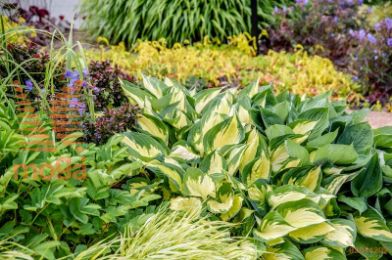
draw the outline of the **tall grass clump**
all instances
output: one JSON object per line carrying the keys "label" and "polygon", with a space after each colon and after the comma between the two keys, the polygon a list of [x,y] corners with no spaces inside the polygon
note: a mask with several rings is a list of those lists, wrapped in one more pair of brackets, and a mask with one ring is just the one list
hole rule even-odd
{"label": "tall grass clump", "polygon": [[[177,42],[192,41],[198,41],[206,37],[213,38],[217,38],[222,41],[228,37],[234,35],[244,32],[250,32],[251,26],[251,17],[250,0],[224,0],[202,1],[197,0],[189,1],[178,0],[172,1],[152,1],[142,0],[128,1],[124,0],[114,1],[106,0],[102,1],[98,0],[84,0],[81,6],[81,13],[86,16],[85,26],[94,37],[103,36],[109,38],[112,43],[117,43],[123,41],[130,45],[136,42],[137,39],[150,40],[156,40],[163,38],[168,40],[169,46]],[[270,22],[274,19],[272,14],[274,7],[289,3],[289,0],[258,0],[258,13],[262,21],[258,27]]]}

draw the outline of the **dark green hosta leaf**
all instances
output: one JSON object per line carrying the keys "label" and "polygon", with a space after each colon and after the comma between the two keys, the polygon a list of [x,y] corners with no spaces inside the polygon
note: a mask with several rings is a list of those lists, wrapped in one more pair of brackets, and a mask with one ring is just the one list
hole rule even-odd
{"label": "dark green hosta leaf", "polygon": [[340,195],[338,198],[339,201],[342,202],[355,209],[361,214],[365,211],[367,210],[367,202],[365,198],[363,197],[347,197],[343,195]]}
{"label": "dark green hosta leaf", "polygon": [[330,144],[335,140],[338,134],[338,129],[333,132],[328,133],[314,139],[310,141],[306,144],[307,148],[309,148],[316,149],[325,145]]}
{"label": "dark green hosta leaf", "polygon": [[310,157],[312,162],[317,162],[328,161],[336,164],[340,164],[344,165],[347,164],[351,164],[357,160],[358,156],[358,155],[353,146],[354,145],[333,144],[329,144],[322,147],[311,153]]}
{"label": "dark green hosta leaf", "polygon": [[369,197],[377,193],[382,187],[382,173],[379,162],[378,154],[376,152],[371,159],[365,167],[359,174],[351,183],[351,189],[354,195],[357,196]]}
{"label": "dark green hosta leaf", "polygon": [[392,126],[386,126],[374,130],[374,142],[375,146],[379,148],[383,148],[392,149]]}
{"label": "dark green hosta leaf", "polygon": [[352,143],[355,149],[358,154],[368,154],[373,144],[373,132],[369,124],[367,123],[360,123],[356,124],[350,125],[345,128],[343,132],[338,138],[337,143],[342,144],[351,145]]}

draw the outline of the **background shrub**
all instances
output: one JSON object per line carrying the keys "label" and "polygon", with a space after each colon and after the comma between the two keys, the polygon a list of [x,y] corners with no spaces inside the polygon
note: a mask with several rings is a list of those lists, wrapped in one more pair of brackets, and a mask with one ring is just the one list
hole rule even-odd
{"label": "background shrub", "polygon": [[[94,37],[103,36],[107,37],[113,43],[117,43],[123,41],[130,45],[136,42],[137,39],[150,40],[157,40],[161,38],[167,39],[169,45],[179,42],[190,41],[199,41],[206,37],[213,38],[217,38],[222,41],[229,36],[236,35],[243,32],[250,32],[251,24],[251,17],[250,0],[222,0],[204,1],[192,0],[158,1],[140,0],[130,1],[124,0],[114,1],[84,0],[81,6],[81,13],[86,16],[86,27]],[[288,4],[291,0],[258,0],[258,14],[262,20],[260,26],[270,23],[273,19],[272,12],[275,5]]]}

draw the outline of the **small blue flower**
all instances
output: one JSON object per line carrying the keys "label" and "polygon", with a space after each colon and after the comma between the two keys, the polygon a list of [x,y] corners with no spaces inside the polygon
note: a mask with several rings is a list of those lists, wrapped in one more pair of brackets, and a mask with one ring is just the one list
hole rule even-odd
{"label": "small blue flower", "polygon": [[308,0],[296,0],[296,4],[301,5],[306,5],[308,2]]}
{"label": "small blue flower", "polygon": [[358,81],[359,78],[356,76],[354,76],[352,77],[353,81]]}
{"label": "small blue flower", "polygon": [[79,114],[82,116],[84,113],[86,109],[86,105],[83,103],[79,103],[78,110]]}
{"label": "small blue flower", "polygon": [[357,38],[361,41],[363,41],[365,39],[366,35],[366,33],[364,29],[362,29],[358,31]]}
{"label": "small blue flower", "polygon": [[69,79],[70,78],[72,77],[73,73],[72,71],[68,70],[67,70],[64,75],[65,77]]}
{"label": "small blue flower", "polygon": [[392,38],[388,38],[387,41],[387,43],[388,47],[392,47]]}
{"label": "small blue flower", "polygon": [[25,83],[26,86],[25,89],[30,92],[33,90],[33,84],[31,80],[26,80]]}
{"label": "small blue flower", "polygon": [[77,108],[79,105],[79,99],[77,98],[71,98],[71,100],[69,102],[69,107],[72,108]]}
{"label": "small blue flower", "polygon": [[370,33],[368,33],[367,36],[368,41],[373,44],[376,44],[377,43],[377,39]]}
{"label": "small blue flower", "polygon": [[83,71],[83,75],[85,78],[88,77],[89,73],[87,68],[84,68]]}
{"label": "small blue flower", "polygon": [[389,18],[389,17],[384,20],[384,21],[386,25],[387,29],[387,30],[391,30],[392,28],[392,18]]}
{"label": "small blue flower", "polygon": [[380,23],[376,23],[374,26],[374,28],[377,32],[378,31],[381,29],[381,24]]}

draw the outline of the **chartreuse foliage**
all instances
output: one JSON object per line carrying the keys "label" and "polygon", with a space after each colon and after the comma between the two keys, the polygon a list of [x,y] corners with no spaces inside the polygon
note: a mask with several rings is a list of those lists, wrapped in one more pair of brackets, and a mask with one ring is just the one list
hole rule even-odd
{"label": "chartreuse foliage", "polygon": [[390,184],[392,175],[392,131],[390,127],[374,130],[363,120],[364,114],[361,110],[347,115],[344,102],[330,102],[328,93],[310,98],[301,97],[284,92],[276,96],[269,85],[259,88],[257,82],[245,88],[224,90],[213,88],[196,93],[167,78],[164,82],[144,76],[142,87],[123,81],[123,88],[131,103],[139,106],[143,110],[138,120],[138,131],[131,131],[121,134],[123,147],[127,149],[128,159],[143,164],[146,172],[153,173],[163,181],[160,185],[165,200],[170,200],[171,209],[180,211],[197,210],[202,214],[206,211],[222,220],[238,223],[237,234],[251,235],[266,259],[344,259],[349,247],[354,248],[365,257],[381,252],[383,247],[389,252],[392,235],[388,225],[392,213]]}
{"label": "chartreuse foliage", "polygon": [[204,83],[204,87],[235,86],[241,86],[249,84],[259,77],[261,83],[273,83],[275,90],[280,91],[288,90],[294,93],[316,95],[328,91],[332,91],[334,96],[346,97],[350,94],[358,90],[359,86],[351,80],[350,76],[337,71],[330,60],[318,56],[308,55],[305,51],[299,50],[294,53],[276,52],[272,51],[263,56],[254,56],[254,49],[249,46],[249,38],[245,35],[230,38],[229,44],[217,46],[207,42],[202,42],[192,45],[185,45],[177,44],[172,48],[168,48],[164,41],[141,42],[134,46],[132,52],[126,50],[124,45],[111,46],[100,50],[91,49],[86,51],[86,56],[91,60],[109,60],[129,74],[141,78],[142,73],[162,79],[166,77],[177,80],[183,84],[196,85],[186,83],[196,79]]}

